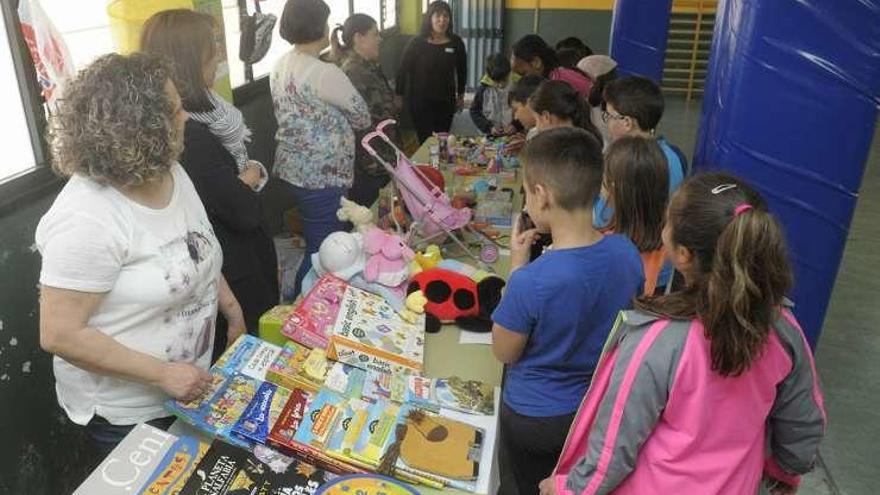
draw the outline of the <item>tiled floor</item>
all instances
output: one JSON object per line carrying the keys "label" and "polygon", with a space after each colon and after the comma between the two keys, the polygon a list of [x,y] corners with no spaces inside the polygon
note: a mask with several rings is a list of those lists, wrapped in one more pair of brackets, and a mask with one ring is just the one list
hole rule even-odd
{"label": "tiled floor", "polygon": [[[798,494],[803,495],[870,495],[880,492],[880,373],[880,271],[880,150],[880,131],[878,129],[867,166],[857,207],[816,356],[825,396],[829,425],[816,470],[805,478]],[[687,103],[682,99],[669,99],[659,131],[692,158],[700,114],[700,101]],[[457,115],[453,132],[471,133],[474,127],[466,113]]]}

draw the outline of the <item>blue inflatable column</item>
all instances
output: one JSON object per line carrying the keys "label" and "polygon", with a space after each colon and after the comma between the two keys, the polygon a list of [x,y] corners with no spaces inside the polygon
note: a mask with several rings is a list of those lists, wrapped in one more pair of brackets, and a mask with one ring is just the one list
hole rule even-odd
{"label": "blue inflatable column", "polygon": [[718,9],[694,161],[695,170],[724,169],[743,177],[760,189],[785,228],[796,276],[794,294],[795,312],[813,346],[818,340],[847,237],[875,127],[880,96],[880,0],[840,1],[720,0]]}
{"label": "blue inflatable column", "polygon": [[637,75],[649,78],[659,84],[662,78],[664,61],[665,60],[670,16],[672,4],[672,0],[616,0],[614,4],[610,41],[609,55],[618,62],[618,71],[623,75]]}

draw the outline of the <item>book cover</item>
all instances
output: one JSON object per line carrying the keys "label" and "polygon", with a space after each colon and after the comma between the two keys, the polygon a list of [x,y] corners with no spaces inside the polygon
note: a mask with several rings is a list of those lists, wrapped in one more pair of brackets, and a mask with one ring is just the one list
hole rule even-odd
{"label": "book cover", "polygon": [[230,375],[241,369],[250,358],[254,351],[262,341],[258,338],[247,334],[243,334],[230,346],[226,349],[217,361],[212,365],[212,369],[220,370]]}
{"label": "book cover", "polygon": [[243,447],[248,447],[250,443],[231,435],[232,429],[254,397],[261,382],[240,373],[232,376],[216,399],[209,403],[206,415],[199,420],[195,425],[208,432],[221,437],[227,441]]}
{"label": "book cover", "polygon": [[414,324],[404,321],[382,297],[367,292],[353,287],[347,287],[328,347],[328,356],[338,361],[368,370],[373,370],[385,373],[401,373],[418,374],[423,367],[425,330],[425,318],[422,314]]}
{"label": "book cover", "polygon": [[410,375],[397,373],[393,374],[383,373],[373,370],[367,370],[362,395],[363,398],[371,402],[386,401],[391,401],[400,404],[405,401],[408,380]]}
{"label": "book cover", "polygon": [[231,434],[251,443],[265,444],[273,426],[278,419],[291,394],[290,390],[268,382],[262,382],[253,399],[234,426]]}
{"label": "book cover", "polygon": [[305,416],[309,404],[313,396],[313,393],[299,389],[293,389],[290,396],[279,417],[275,423],[268,437],[269,443],[283,447],[287,449],[294,449],[294,437],[296,432]]}
{"label": "book cover", "polygon": [[400,406],[391,402],[381,401],[370,405],[365,426],[350,453],[350,457],[375,467],[379,465],[383,454],[394,436],[395,427],[398,422],[398,416],[401,410]]}
{"label": "book cover", "polygon": [[145,495],[178,495],[189,478],[211,445],[192,437],[181,437],[174,444],[153,472],[140,494]]}
{"label": "book cover", "polygon": [[280,346],[261,340],[255,337],[249,336],[259,341],[248,358],[239,369],[233,370],[256,380],[266,380],[267,373],[270,367],[276,360],[282,349]]}
{"label": "book cover", "polygon": [[332,364],[327,358],[326,352],[322,349],[312,349],[303,364],[296,376],[295,381],[308,390],[317,390],[322,387]]}
{"label": "book cover", "polygon": [[431,387],[434,400],[442,407],[472,414],[493,415],[495,410],[494,397],[494,388],[489,384],[476,380],[465,380],[456,376],[435,379]]}
{"label": "book cover", "polygon": [[327,389],[321,389],[309,405],[306,414],[294,436],[295,442],[316,450],[322,451],[341,413],[345,401],[342,396]]}
{"label": "book cover", "polygon": [[471,483],[475,482],[480,473],[480,461],[482,454],[484,433],[482,429],[409,405],[401,407],[392,441],[387,444],[395,447],[382,451],[391,457],[397,455],[395,466],[405,472],[424,473],[452,481]]}
{"label": "book cover", "polygon": [[180,493],[180,495],[222,495],[255,494],[264,481],[268,471],[268,467],[242,448],[236,447],[220,440],[215,440],[194,471]]}
{"label": "book cover", "polygon": [[440,406],[435,397],[433,388],[436,380],[429,378],[418,376],[410,376],[407,380],[407,385],[405,395],[405,402],[430,411],[436,413],[440,412]]}
{"label": "book cover", "polygon": [[296,388],[300,386],[296,381],[296,378],[310,352],[309,348],[294,342],[288,341],[282,348],[279,354],[269,368],[266,374],[266,379],[274,383],[290,389]]}
{"label": "book cover", "polygon": [[177,441],[177,437],[164,431],[145,424],[138,424],[131,431],[76,490],[73,495],[92,495],[96,494],[123,495],[140,492],[152,473],[160,464],[166,454]]}
{"label": "book cover", "polygon": [[347,398],[339,418],[335,425],[325,446],[325,451],[329,454],[334,454],[338,457],[345,458],[349,457],[351,450],[355,445],[367,423],[369,412],[370,403],[357,398]]}
{"label": "book cover", "polygon": [[329,389],[347,398],[361,398],[364,390],[367,372],[363,370],[344,363],[337,362],[333,362],[324,381],[324,387]]}
{"label": "book cover", "polygon": [[342,297],[347,286],[345,282],[330,275],[324,275],[296,307],[285,322],[281,330],[282,334],[291,339],[312,348],[326,349],[330,334],[338,314]]}
{"label": "book cover", "polygon": [[186,422],[199,428],[203,428],[202,419],[206,417],[213,401],[217,400],[225,389],[232,377],[223,372],[222,369],[212,368],[210,372],[212,376],[212,381],[208,391],[200,398],[185,402],[169,399],[165,404],[165,408],[174,415]]}

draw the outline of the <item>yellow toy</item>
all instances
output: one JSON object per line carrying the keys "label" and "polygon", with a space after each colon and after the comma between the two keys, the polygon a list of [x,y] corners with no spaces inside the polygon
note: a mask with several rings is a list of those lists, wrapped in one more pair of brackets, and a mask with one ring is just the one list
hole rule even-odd
{"label": "yellow toy", "polygon": [[416,253],[416,262],[418,263],[422,270],[427,270],[435,267],[442,261],[442,257],[440,249],[437,245],[432,244],[425,249],[424,253],[420,252]]}
{"label": "yellow toy", "polygon": [[402,319],[407,322],[412,324],[416,323],[417,316],[424,313],[424,308],[428,301],[427,300],[421,291],[415,291],[407,296],[405,300],[405,307],[399,314]]}

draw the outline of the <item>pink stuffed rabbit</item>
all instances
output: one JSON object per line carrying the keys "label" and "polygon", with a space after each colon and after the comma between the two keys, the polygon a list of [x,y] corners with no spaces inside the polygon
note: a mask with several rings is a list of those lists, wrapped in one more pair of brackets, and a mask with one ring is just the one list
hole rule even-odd
{"label": "pink stuffed rabbit", "polygon": [[364,233],[364,247],[368,257],[363,274],[366,281],[378,283],[390,287],[397,287],[406,281],[409,276],[409,263],[415,256],[414,252],[408,247],[400,236],[387,233],[380,229],[375,227]]}

